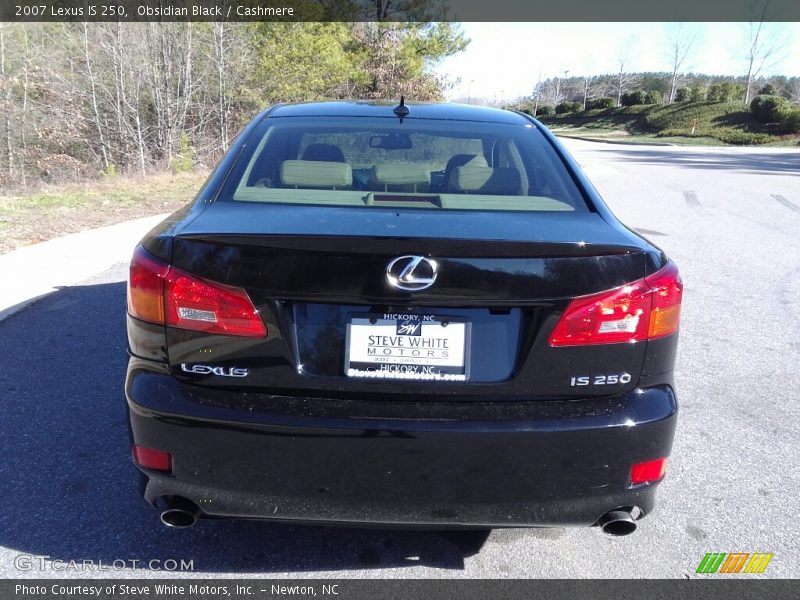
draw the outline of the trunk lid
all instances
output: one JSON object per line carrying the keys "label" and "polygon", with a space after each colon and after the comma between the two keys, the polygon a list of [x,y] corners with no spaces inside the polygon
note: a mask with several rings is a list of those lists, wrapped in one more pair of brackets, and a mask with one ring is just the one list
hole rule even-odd
{"label": "trunk lid", "polygon": [[[342,397],[355,393],[370,396],[400,395],[422,401],[425,397],[457,396],[485,400],[599,395],[627,391],[637,383],[646,344],[614,344],[602,346],[551,348],[546,338],[571,298],[619,286],[645,276],[647,243],[630,232],[610,225],[596,213],[525,213],[322,207],[309,207],[217,201],[178,231],[173,241],[172,265],[210,280],[246,289],[270,330],[266,339],[239,338],[168,329],[168,353],[175,375],[198,384],[284,394]],[[464,361],[468,363],[468,381],[429,381],[378,379],[367,380],[346,376],[348,329],[354,318],[386,318],[437,319],[469,324]],[[392,288],[386,277],[387,264],[403,254],[430,257],[438,264],[438,278],[430,288],[413,292]],[[624,374],[625,383],[576,387],[573,378]],[[224,376],[233,369],[247,369],[247,377]],[[192,368],[198,364],[225,368],[214,372]]]}

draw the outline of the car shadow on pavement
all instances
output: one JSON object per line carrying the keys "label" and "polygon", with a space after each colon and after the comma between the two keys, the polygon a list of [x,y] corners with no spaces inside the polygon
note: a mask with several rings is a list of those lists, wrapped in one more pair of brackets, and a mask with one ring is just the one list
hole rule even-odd
{"label": "car shadow on pavement", "polygon": [[0,543],[11,556],[3,571],[5,577],[36,576],[41,573],[15,570],[13,556],[19,554],[47,556],[53,561],[92,561],[109,566],[116,560],[137,561],[140,568],[156,568],[168,559],[192,561],[195,572],[273,573],[352,570],[422,566],[463,570],[465,558],[478,552],[488,537],[488,531],[429,532],[425,531],[334,528],[238,521],[206,521],[189,530],[167,530],[158,523],[157,512],[143,501],[137,487],[137,474],[131,463],[123,384],[127,358],[124,310],[125,283],[115,282],[65,288],[0,323],[0,400],[4,412],[0,425],[0,478],[4,492],[0,498]]}

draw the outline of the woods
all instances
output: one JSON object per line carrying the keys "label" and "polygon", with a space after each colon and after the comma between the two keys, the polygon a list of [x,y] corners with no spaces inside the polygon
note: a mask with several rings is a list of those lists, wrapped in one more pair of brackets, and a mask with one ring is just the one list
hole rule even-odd
{"label": "woods", "polygon": [[242,23],[21,23],[0,25],[0,106],[2,110],[2,149],[0,153],[0,187],[19,188],[42,183],[54,183],[126,173],[137,174],[186,170],[197,164],[209,166],[224,152],[242,125],[263,107],[276,102],[350,98],[398,98],[402,93],[416,101],[441,99],[450,83],[432,72],[439,60],[465,49],[468,42],[457,26],[448,22],[384,22]]}
{"label": "woods", "polygon": [[796,105],[800,102],[800,76],[773,75],[768,77],[749,78],[749,89],[748,104],[743,103],[748,85],[748,77],[695,73],[681,73],[662,71],[635,72],[625,69],[624,65],[617,72],[597,75],[583,75],[560,78],[555,77],[537,82],[531,97],[523,97],[505,104],[518,106],[538,115],[546,115],[552,112],[568,112],[580,109],[603,108],[641,104],[668,104],[682,102],[717,102],[738,101],[743,110],[747,109],[751,100],[759,94],[777,94]]}

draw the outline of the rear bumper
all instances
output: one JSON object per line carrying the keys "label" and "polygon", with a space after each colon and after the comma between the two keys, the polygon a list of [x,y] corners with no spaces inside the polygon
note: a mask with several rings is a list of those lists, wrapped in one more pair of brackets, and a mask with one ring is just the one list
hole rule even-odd
{"label": "rear bumper", "polygon": [[630,488],[630,464],[669,455],[677,416],[677,401],[670,386],[659,386],[623,395],[589,400],[534,402],[389,402],[285,397],[227,392],[182,384],[146,361],[130,360],[126,386],[133,442],[173,453],[173,474],[150,472],[144,498],[153,505],[166,495],[191,499],[209,517],[265,518],[309,522],[433,526],[530,526],[593,525],[604,513],[619,507],[639,507],[645,514],[653,510],[656,483]]}

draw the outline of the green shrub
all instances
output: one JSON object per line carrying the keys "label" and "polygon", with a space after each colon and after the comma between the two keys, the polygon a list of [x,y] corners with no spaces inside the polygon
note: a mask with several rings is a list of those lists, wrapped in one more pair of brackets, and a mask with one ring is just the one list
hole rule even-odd
{"label": "green shrub", "polygon": [[565,101],[558,104],[555,108],[555,114],[563,114],[567,113],[576,112],[582,109],[582,104],[578,102]]}
{"label": "green shrub", "polygon": [[781,122],[791,111],[791,105],[787,100],[779,96],[771,95],[759,95],[750,103],[750,110],[754,118],[761,123],[772,123]]}
{"label": "green shrub", "polygon": [[642,90],[638,90],[633,92],[629,92],[622,95],[621,102],[622,106],[624,107],[659,104],[662,102],[662,96],[660,92],[654,90],[652,91],[646,92]]}
{"label": "green shrub", "polygon": [[587,110],[603,109],[612,108],[616,106],[616,99],[609,97],[601,97],[588,100],[586,106]]}
{"label": "green shrub", "polygon": [[711,102],[727,102],[739,99],[743,96],[744,90],[742,86],[729,82],[717,83],[709,87],[707,95],[707,100]]}
{"label": "green shrub", "polygon": [[800,133],[800,109],[789,110],[779,124],[782,132],[788,134],[796,134]]}
{"label": "green shrub", "polygon": [[675,98],[674,98],[676,102],[687,102],[691,100],[692,96],[692,89],[684,86],[676,90]]}
{"label": "green shrub", "polygon": [[177,155],[171,160],[171,168],[174,173],[181,173],[192,172],[194,169],[194,162],[195,150],[191,143],[189,136],[185,133],[181,133],[179,141],[179,147]]}
{"label": "green shrub", "polygon": [[647,93],[645,99],[645,104],[651,105],[656,104],[661,104],[663,100],[662,94],[656,90],[652,90]]}
{"label": "green shrub", "polygon": [[775,87],[771,84],[767,83],[758,91],[758,95],[777,95],[777,91]]}
{"label": "green shrub", "polygon": [[706,90],[704,86],[698,84],[693,87],[691,91],[690,100],[692,102],[702,102],[706,100]]}
{"label": "green shrub", "polygon": [[725,143],[739,145],[756,145],[768,143],[774,139],[770,134],[759,133],[755,133],[733,128],[718,128],[713,132],[713,136]]}
{"label": "green shrub", "polygon": [[554,115],[556,111],[552,106],[548,105],[539,106],[536,112],[536,117],[545,117]]}
{"label": "green shrub", "polygon": [[113,178],[118,175],[117,168],[116,164],[112,163],[109,163],[108,168],[101,171],[100,173],[101,177],[106,178]]}
{"label": "green shrub", "polygon": [[629,92],[622,95],[621,100],[621,105],[625,107],[630,106],[639,105],[643,105],[647,104],[647,95],[644,91],[638,90],[633,92]]}
{"label": "green shrub", "polygon": [[[767,143],[775,139],[768,134],[748,132],[744,130],[730,127],[719,127],[712,129],[702,129],[697,131],[694,137],[706,137],[715,138],[725,143],[739,145],[758,145]],[[692,137],[686,129],[666,129],[656,133],[657,137]]]}

